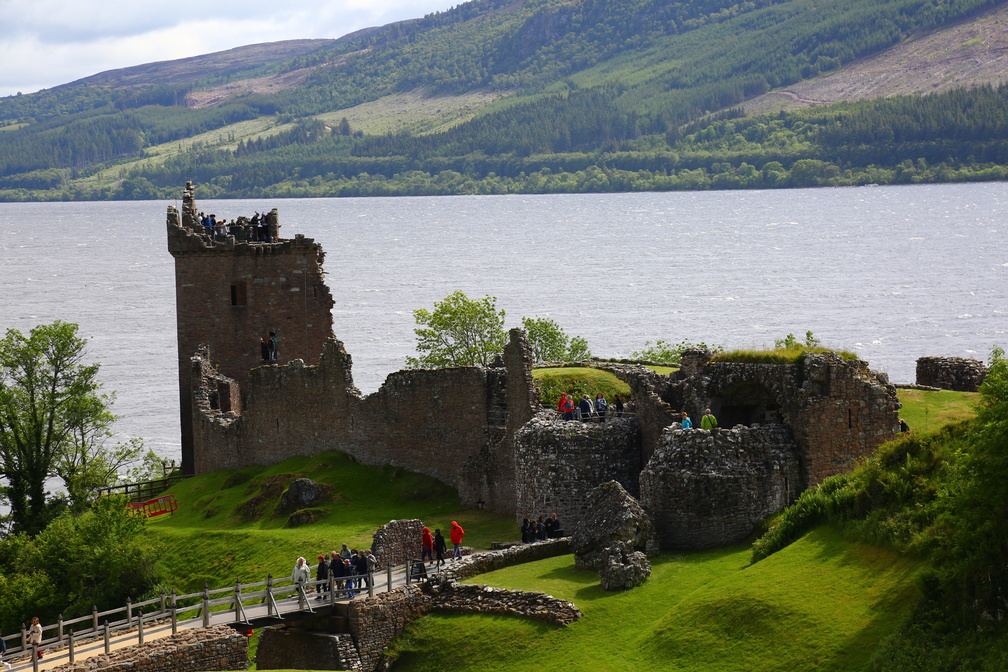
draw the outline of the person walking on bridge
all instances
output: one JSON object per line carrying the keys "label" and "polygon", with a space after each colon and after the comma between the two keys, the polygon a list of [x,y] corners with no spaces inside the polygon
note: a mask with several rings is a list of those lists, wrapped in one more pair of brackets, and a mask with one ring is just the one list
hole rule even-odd
{"label": "person walking on bridge", "polygon": [[310,571],[308,566],[304,557],[298,557],[295,565],[292,571],[291,579],[298,593],[306,599],[305,587],[310,579]]}
{"label": "person walking on bridge", "polygon": [[464,529],[455,521],[451,521],[450,538],[454,546],[453,555],[453,560],[459,560],[462,558],[461,547],[462,540],[465,534]]}

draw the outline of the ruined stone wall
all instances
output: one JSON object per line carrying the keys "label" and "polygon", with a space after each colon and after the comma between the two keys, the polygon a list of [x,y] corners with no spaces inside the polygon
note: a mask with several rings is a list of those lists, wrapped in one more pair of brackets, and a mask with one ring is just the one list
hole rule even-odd
{"label": "ruined stone wall", "polygon": [[248,371],[262,363],[260,339],[272,331],[278,336],[277,363],[282,364],[297,359],[316,363],[325,341],[332,336],[332,297],[323,279],[322,266],[324,255],[319,244],[302,236],[270,243],[223,241],[213,241],[201,232],[201,227],[191,224],[196,209],[191,188],[187,188],[181,218],[175,207],[169,207],[167,221],[168,248],[175,260],[177,327],[182,437],[183,469],[193,474],[196,459],[193,452],[190,359],[201,345],[208,345],[210,358],[222,374],[236,381],[244,392]]}
{"label": "ruined stone wall", "polygon": [[527,516],[531,518],[556,512],[565,530],[569,530],[584,514],[585,498],[598,484],[617,479],[632,495],[639,493],[638,480],[641,467],[640,444],[637,421],[633,418],[611,419],[605,423],[565,421],[549,411],[538,414],[518,431],[515,437],[515,477],[516,507],[514,511],[517,522]]}
{"label": "ruined stone wall", "polygon": [[986,375],[986,365],[981,361],[976,359],[947,357],[920,357],[916,363],[916,384],[921,385],[956,391],[977,392]]}
{"label": "ruined stone wall", "polygon": [[358,671],[364,669],[361,658],[351,635],[347,633],[333,633],[309,630],[295,627],[266,627],[261,630],[255,661],[258,670],[284,669],[322,670],[353,670]]}
{"label": "ruined stone wall", "polygon": [[[530,375],[522,361],[522,347],[528,347],[520,331],[509,344],[505,359],[508,369],[486,369],[475,367],[402,371],[391,374],[377,392],[363,397],[353,384],[351,359],[340,342],[329,340],[316,367],[295,361],[282,366],[259,366],[249,372],[246,387],[247,406],[240,415],[226,414],[203,400],[222,384],[212,364],[200,354],[192,359],[194,396],[199,399],[192,425],[197,447],[195,465],[197,473],[226,469],[239,469],[250,464],[273,464],[295,455],[316,455],[333,449],[347,453],[363,464],[396,466],[431,476],[457,488],[463,504],[475,505],[481,498],[490,509],[514,512],[514,463],[509,428],[531,415]],[[512,392],[511,380],[519,381]]]}
{"label": "ruined stone wall", "polygon": [[410,519],[408,520],[394,520],[378,528],[373,536],[371,549],[377,561],[375,570],[385,570],[389,565],[394,566],[402,565],[412,559],[420,559],[422,551],[421,537],[424,525],[420,519]]}
{"label": "ruined stone wall", "polygon": [[787,428],[779,425],[707,430],[669,428],[663,435],[661,444],[641,474],[641,503],[652,517],[662,550],[707,548],[743,542],[753,533],[755,524],[770,514],[787,507],[797,495],[800,479],[795,444]]}
{"label": "ruined stone wall", "polygon": [[215,671],[248,669],[248,642],[246,637],[227,626],[216,626],[181,631],[175,635],[150,641],[142,645],[127,647],[106,655],[98,655],[73,663],[67,663],[51,669],[60,672],[190,672],[194,670]]}

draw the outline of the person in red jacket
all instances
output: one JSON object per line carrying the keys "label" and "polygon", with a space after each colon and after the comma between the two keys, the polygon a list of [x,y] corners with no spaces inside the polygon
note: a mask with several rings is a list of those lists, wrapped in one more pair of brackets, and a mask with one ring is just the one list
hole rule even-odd
{"label": "person in red jacket", "polygon": [[429,567],[433,562],[433,538],[428,527],[423,527],[422,534],[422,550],[421,563],[427,558]]}
{"label": "person in red jacket", "polygon": [[453,560],[460,559],[462,558],[461,547],[462,540],[465,534],[463,528],[455,521],[451,521],[450,538],[454,546],[453,555]]}

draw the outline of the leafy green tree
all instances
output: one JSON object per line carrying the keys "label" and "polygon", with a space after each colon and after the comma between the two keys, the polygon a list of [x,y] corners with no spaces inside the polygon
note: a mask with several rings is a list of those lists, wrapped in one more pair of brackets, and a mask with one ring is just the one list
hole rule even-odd
{"label": "leafy green tree", "polygon": [[406,365],[413,368],[434,368],[456,366],[487,366],[495,355],[502,352],[507,339],[504,324],[505,310],[497,310],[495,297],[487,296],[478,300],[469,299],[463,291],[456,291],[435,304],[433,311],[418,309],[413,312],[418,326],[415,330],[419,357],[407,357]]}
{"label": "leafy green tree", "polygon": [[46,479],[59,476],[65,484],[71,504],[78,508],[85,506],[93,489],[115,480],[115,470],[134,456],[129,447],[107,453],[103,445],[114,417],[109,411],[110,397],[102,393],[97,379],[98,365],[83,363],[86,341],[78,336],[76,324],[57,321],[51,324],[36,326],[27,336],[12,328],[0,342],[0,475],[7,480],[7,491],[14,531],[36,534],[66,505],[66,497],[46,492]]}
{"label": "leafy green tree", "polygon": [[703,342],[694,343],[688,340],[684,340],[674,343],[660,339],[653,344],[648,340],[641,350],[631,352],[631,356],[636,359],[657,363],[678,364],[684,351],[690,349],[705,349],[715,351],[722,350],[717,346],[709,346]]}
{"label": "leafy green tree", "polygon": [[569,337],[557,322],[549,318],[534,318],[522,317],[522,324],[526,332],[532,352],[533,363],[572,361],[580,361],[590,358],[591,354],[586,339],[579,337]]}
{"label": "leafy green tree", "polygon": [[775,340],[774,345],[776,349],[782,349],[817,348],[821,346],[821,341],[815,337],[812,331],[808,330],[806,332],[804,342],[799,342],[792,332],[788,334],[784,338]]}

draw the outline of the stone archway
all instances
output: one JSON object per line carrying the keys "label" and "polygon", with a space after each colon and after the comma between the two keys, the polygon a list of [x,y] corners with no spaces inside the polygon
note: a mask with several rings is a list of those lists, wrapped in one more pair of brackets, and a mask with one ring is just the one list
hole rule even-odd
{"label": "stone archway", "polygon": [[765,386],[755,381],[739,381],[729,385],[722,392],[711,399],[711,407],[718,418],[719,426],[723,428],[729,428],[739,425],[746,426],[761,425],[771,423],[780,423],[782,420],[780,404]]}

